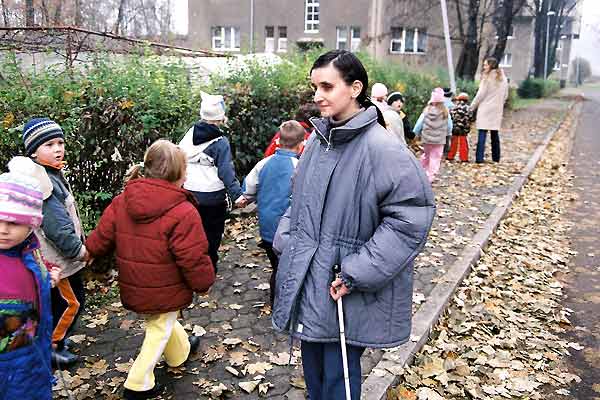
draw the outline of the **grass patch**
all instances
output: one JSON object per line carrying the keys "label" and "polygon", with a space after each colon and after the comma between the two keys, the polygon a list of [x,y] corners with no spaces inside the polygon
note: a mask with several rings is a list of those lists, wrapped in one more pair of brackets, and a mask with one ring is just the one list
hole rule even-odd
{"label": "grass patch", "polygon": [[539,103],[542,99],[536,98],[531,99],[526,99],[518,97],[517,96],[514,100],[512,107],[513,110],[517,110],[521,109],[526,108],[535,104]]}

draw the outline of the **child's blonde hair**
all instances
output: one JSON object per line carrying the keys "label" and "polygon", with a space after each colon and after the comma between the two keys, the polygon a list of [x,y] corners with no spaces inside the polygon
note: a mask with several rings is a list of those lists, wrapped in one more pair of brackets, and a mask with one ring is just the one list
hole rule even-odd
{"label": "child's blonde hair", "polygon": [[152,144],[147,150],[144,156],[144,162],[133,166],[128,171],[125,179],[125,183],[142,177],[147,178],[161,179],[173,183],[178,181],[185,176],[187,163],[187,158],[183,150],[174,144],[167,140],[159,139]]}
{"label": "child's blonde hair", "polygon": [[445,118],[449,117],[448,116],[448,110],[445,104],[441,102],[434,102],[436,103],[431,103],[426,106],[424,110],[424,112],[427,112],[430,106],[436,108],[441,111]]}
{"label": "child's blonde hair", "polygon": [[284,148],[293,148],[302,142],[304,138],[306,132],[303,126],[298,122],[294,120],[290,120],[281,124],[280,129],[280,146]]}

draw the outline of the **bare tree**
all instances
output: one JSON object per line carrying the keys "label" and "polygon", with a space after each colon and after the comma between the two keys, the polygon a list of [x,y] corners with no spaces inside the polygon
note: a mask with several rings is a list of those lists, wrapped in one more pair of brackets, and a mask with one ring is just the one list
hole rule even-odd
{"label": "bare tree", "polygon": [[35,24],[35,14],[34,1],[32,0],[26,0],[25,2],[26,26],[34,26]]}
{"label": "bare tree", "polygon": [[121,29],[121,25],[123,22],[124,14],[125,10],[126,0],[120,0],[119,5],[117,18],[113,31],[114,34],[119,34],[119,33]]}
{"label": "bare tree", "polygon": [[513,22],[514,18],[523,8],[527,0],[498,0],[495,22],[497,39],[494,47],[490,55],[500,61],[503,58],[510,33],[513,28]]}
{"label": "bare tree", "polygon": [[62,0],[55,0],[56,2],[55,15],[54,13],[53,23],[56,25],[65,25],[63,20],[62,22],[62,10],[63,4]]}
{"label": "bare tree", "polygon": [[2,13],[4,25],[6,27],[10,26],[8,14],[8,9],[5,0],[0,0],[0,4],[2,7]]}

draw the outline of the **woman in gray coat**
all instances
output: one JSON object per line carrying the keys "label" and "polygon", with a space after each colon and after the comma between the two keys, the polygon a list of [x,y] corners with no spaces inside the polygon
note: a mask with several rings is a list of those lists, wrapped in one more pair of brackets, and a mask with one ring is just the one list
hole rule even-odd
{"label": "woman in gray coat", "polygon": [[[410,151],[386,131],[382,115],[367,97],[368,76],[357,57],[348,51],[334,50],[319,56],[311,70],[311,80],[315,90],[314,101],[318,105],[323,118],[311,120],[315,129],[299,162],[294,180],[291,206],[281,220],[273,245],[281,256],[277,278],[272,326],[301,340],[304,375],[311,400],[344,399],[344,382],[335,300],[343,296],[352,399],[360,399],[360,357],[365,347],[394,347],[407,341],[410,335],[412,299],[413,261],[425,244],[435,211],[434,198],[425,173]],[[341,266],[341,277],[337,279],[331,269],[335,265]]]}

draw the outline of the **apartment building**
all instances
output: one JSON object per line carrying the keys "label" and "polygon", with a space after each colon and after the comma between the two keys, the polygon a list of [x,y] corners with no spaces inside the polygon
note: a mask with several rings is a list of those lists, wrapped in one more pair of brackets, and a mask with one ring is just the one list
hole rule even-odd
{"label": "apartment building", "polygon": [[[189,25],[187,46],[234,53],[249,52],[262,52],[284,53],[296,47],[303,49],[318,46],[356,51],[365,50],[378,59],[402,64],[415,68],[447,68],[447,63],[440,0],[188,0]],[[512,82],[516,83],[526,78],[533,61],[533,15],[522,14],[516,17],[505,55],[501,63]],[[451,37],[458,38],[458,18],[454,7],[447,7]],[[568,62],[568,50],[571,41],[565,35],[566,40],[562,41],[558,66],[560,72]],[[454,62],[458,59],[461,47],[457,40],[452,40]],[[493,41],[494,29],[490,23],[485,33]]]}

